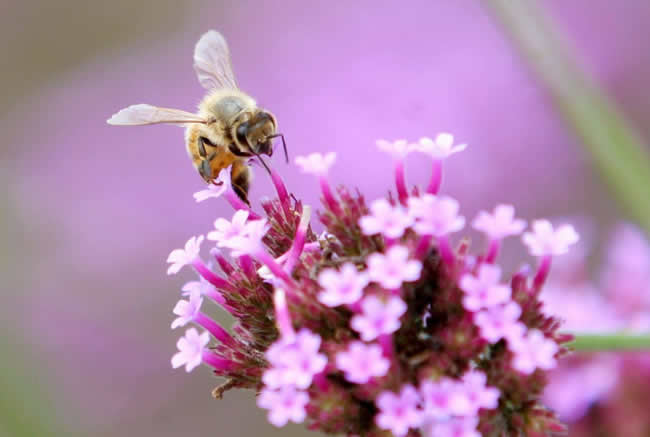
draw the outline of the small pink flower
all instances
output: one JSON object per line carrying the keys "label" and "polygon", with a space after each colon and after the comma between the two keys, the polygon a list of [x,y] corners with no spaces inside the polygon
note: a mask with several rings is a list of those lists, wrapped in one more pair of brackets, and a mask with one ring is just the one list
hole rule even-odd
{"label": "small pink flower", "polygon": [[269,410],[268,417],[269,422],[277,427],[283,427],[290,421],[297,423],[302,423],[306,417],[306,413],[305,408],[309,401],[309,397],[307,393],[296,389],[292,387],[283,387],[278,390],[273,390],[268,388],[264,388],[257,399],[257,403],[258,407]]}
{"label": "small pink flower", "polygon": [[207,236],[208,240],[215,241],[217,242],[217,246],[224,247],[224,243],[235,237],[244,235],[246,231],[246,226],[249,215],[249,211],[245,210],[239,210],[235,212],[231,221],[229,221],[223,218],[218,218],[214,223],[215,230],[208,233]]}
{"label": "small pink flower", "polygon": [[479,268],[477,277],[470,274],[464,274],[460,280],[460,287],[465,293],[463,300],[463,305],[466,310],[474,312],[484,308],[489,308],[506,302],[510,299],[511,293],[511,289],[507,286],[498,283],[501,274],[501,270],[498,266],[487,264],[482,264]]}
{"label": "small pink flower", "polygon": [[345,263],[338,271],[334,269],[326,269],[321,272],[318,277],[319,284],[324,290],[318,294],[318,300],[325,305],[332,307],[345,304],[352,304],[358,301],[362,297],[364,289],[369,281],[368,275],[363,272],[359,272],[354,264],[350,263]]}
{"label": "small pink flower", "polygon": [[496,206],[492,214],[485,211],[481,211],[471,224],[474,228],[484,233],[491,239],[502,239],[509,236],[519,235],[526,228],[526,223],[524,220],[515,218],[514,206],[505,204],[501,204]]}
{"label": "small pink flower", "polygon": [[194,193],[193,196],[197,203],[206,200],[210,198],[217,198],[224,194],[231,186],[231,182],[230,175],[231,166],[229,166],[221,170],[218,176],[215,180],[216,183],[211,183],[207,185],[205,189],[199,191]]}
{"label": "small pink flower", "polygon": [[508,329],[504,333],[504,339],[508,342],[509,346],[515,342],[519,342],[525,336],[528,331],[527,327],[522,322],[516,321],[508,327]]}
{"label": "small pink flower", "polygon": [[[224,297],[212,283],[199,274],[199,278],[198,281],[189,281],[183,285],[181,295],[187,297],[197,294],[209,297],[223,307],[227,307]],[[205,267],[208,272],[212,272],[212,263]]]}
{"label": "small pink flower", "polygon": [[399,238],[403,235],[405,230],[413,223],[413,218],[399,205],[393,206],[385,199],[377,199],[370,205],[371,215],[365,216],[359,220],[359,224],[362,230],[365,235],[372,235],[380,233],[389,238]]}
{"label": "small pink flower", "polygon": [[430,380],[426,380],[420,384],[420,391],[423,401],[423,409],[424,414],[427,419],[436,419],[445,418],[452,414],[450,405],[453,398],[459,390],[460,384],[456,381],[449,378],[444,378],[435,382]]}
{"label": "small pink flower", "polygon": [[375,296],[367,296],[361,302],[362,313],[354,316],[351,320],[350,325],[353,329],[361,334],[362,341],[371,341],[383,334],[390,334],[396,331],[400,326],[400,317],[406,312],[407,308],[406,304],[400,298],[395,296],[391,297],[385,303]]}
{"label": "small pink flower", "polygon": [[438,197],[431,194],[425,194],[420,197],[412,197],[408,199],[409,213],[414,219],[415,223],[413,227],[415,231],[422,235],[431,235],[437,237],[441,237],[460,230],[464,227],[465,223],[464,217],[458,215],[459,205],[457,201],[449,197],[444,196]]}
{"label": "small pink flower", "polygon": [[323,371],[327,363],[327,356],[318,352],[321,344],[321,337],[304,328],[291,338],[282,338],[269,347],[265,354],[271,366],[263,375],[263,381],[267,387],[274,388],[290,385],[303,389],[309,388],[315,375]]}
{"label": "small pink flower", "polygon": [[184,326],[194,320],[194,319],[199,312],[203,301],[200,293],[196,292],[190,294],[188,301],[182,299],[178,301],[172,312],[178,316],[171,324],[171,329],[174,329],[178,327]]}
{"label": "small pink flower", "polygon": [[391,247],[385,254],[375,253],[368,257],[368,273],[370,280],[378,283],[383,287],[390,290],[399,288],[404,282],[416,281],[420,276],[422,266],[420,261],[416,260],[409,260],[409,252],[407,248],[402,246],[397,245]]}
{"label": "small pink flower", "polygon": [[391,142],[386,140],[380,139],[376,141],[377,147],[381,150],[391,155],[395,160],[400,160],[406,157],[414,149],[409,145],[407,141],[402,139]]}
{"label": "small pink flower", "polygon": [[517,329],[515,325],[521,314],[521,309],[517,303],[513,302],[508,302],[507,304],[495,306],[479,312],[474,315],[474,322],[480,329],[480,333],[482,338],[493,344],[503,338],[507,338]]}
{"label": "small pink flower", "polygon": [[528,246],[531,255],[536,256],[555,256],[567,253],[570,246],[578,242],[579,237],[573,226],[565,224],[560,226],[554,231],[552,224],[547,220],[537,220],[532,223],[533,232],[528,232],[524,233],[522,239],[524,244]]}
{"label": "small pink flower", "polygon": [[323,176],[327,174],[330,168],[334,163],[336,159],[336,153],[330,152],[324,155],[317,153],[313,153],[306,156],[299,156],[295,158],[295,164],[299,166],[303,172],[319,176]]}
{"label": "small pink flower", "polygon": [[552,340],[545,337],[543,333],[537,330],[532,330],[517,340],[513,338],[509,343],[509,349],[515,354],[512,363],[513,368],[524,374],[532,374],[537,367],[546,370],[550,370],[556,366],[556,362],[555,355],[559,349],[556,343]]}
{"label": "small pink flower", "polygon": [[199,257],[200,247],[204,239],[203,234],[197,237],[193,236],[186,243],[183,249],[176,249],[171,252],[166,261],[171,264],[166,273],[169,275],[178,273],[184,266],[190,264]]}
{"label": "small pink flower", "polygon": [[200,334],[198,332],[195,328],[189,328],[186,332],[184,337],[180,338],[177,343],[178,352],[172,358],[171,363],[173,368],[177,368],[181,366],[185,365],[186,372],[189,372],[201,364],[204,350],[210,340],[209,333],[206,331]]}
{"label": "small pink flower", "polygon": [[226,240],[220,240],[221,246],[231,249],[232,256],[238,257],[244,255],[255,255],[264,250],[262,239],[268,231],[270,227],[268,224],[266,219],[247,221],[242,231]]}
{"label": "small pink flower", "polygon": [[464,150],[468,146],[465,144],[453,145],[454,141],[453,135],[448,133],[441,133],[436,136],[435,140],[425,137],[421,138],[418,143],[412,145],[413,149],[426,154],[435,159],[444,159],[454,154]]}
{"label": "small pink flower", "polygon": [[462,383],[450,401],[450,408],[454,415],[461,416],[477,416],[479,409],[493,409],[497,407],[500,394],[498,389],[486,386],[487,378],[485,374],[479,371],[474,370],[466,373],[462,379]]}
{"label": "small pink flower", "polygon": [[347,351],[339,352],[336,356],[336,362],[337,368],[345,372],[345,378],[349,381],[358,384],[365,384],[373,377],[380,377],[385,375],[390,367],[390,363],[382,354],[382,348],[378,345],[374,344],[368,345],[359,341],[349,343]]}
{"label": "small pink flower", "polygon": [[216,291],[215,287],[202,277],[200,276],[198,281],[189,281],[183,285],[181,295],[187,297],[193,294],[197,293],[202,296],[207,295],[212,295]]}
{"label": "small pink flower", "polygon": [[481,433],[476,429],[478,425],[479,419],[476,417],[456,417],[448,419],[430,423],[425,426],[425,437],[482,437]]}
{"label": "small pink flower", "polygon": [[416,428],[422,424],[422,414],[418,407],[420,401],[420,397],[416,389],[411,384],[403,385],[399,395],[389,391],[384,391],[377,397],[376,402],[379,412],[375,418],[375,422],[380,428],[391,431],[395,436],[400,437],[406,435],[410,428]]}

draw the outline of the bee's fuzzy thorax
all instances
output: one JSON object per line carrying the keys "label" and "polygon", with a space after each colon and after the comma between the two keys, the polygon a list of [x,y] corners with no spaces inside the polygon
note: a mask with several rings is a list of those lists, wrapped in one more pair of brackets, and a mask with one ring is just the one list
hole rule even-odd
{"label": "bee's fuzzy thorax", "polygon": [[256,108],[256,101],[249,95],[242,91],[237,89],[220,89],[215,89],[210,91],[198,104],[198,113],[206,117],[213,115],[215,108],[222,99],[227,98],[233,98],[239,100],[242,107],[242,109],[249,109]]}

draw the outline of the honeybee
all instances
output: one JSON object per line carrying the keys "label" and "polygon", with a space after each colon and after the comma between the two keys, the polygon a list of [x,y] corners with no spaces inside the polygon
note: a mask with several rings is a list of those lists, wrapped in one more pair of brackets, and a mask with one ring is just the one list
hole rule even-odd
{"label": "honeybee", "polygon": [[119,111],[106,122],[112,125],[144,125],[165,123],[186,126],[185,137],[188,154],[201,177],[208,183],[214,183],[221,170],[231,165],[231,185],[239,197],[247,203],[251,174],[248,160],[255,156],[269,172],[270,170],[260,155],[272,156],[273,150],[272,138],[281,137],[287,162],[288,158],[284,137],[277,129],[278,125],[275,116],[270,112],[258,107],[254,99],[239,89],[232,69],[229,50],[225,39],[219,32],[212,30],[204,34],[195,46],[194,55],[194,69],[202,86],[209,91],[200,103],[196,114],[176,109],[162,108],[146,104],[133,105]]}

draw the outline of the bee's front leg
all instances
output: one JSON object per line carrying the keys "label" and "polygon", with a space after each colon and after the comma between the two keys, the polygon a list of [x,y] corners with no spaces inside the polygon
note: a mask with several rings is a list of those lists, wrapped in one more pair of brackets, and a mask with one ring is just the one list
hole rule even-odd
{"label": "bee's front leg", "polygon": [[198,141],[199,147],[198,146],[200,156],[203,158],[199,167],[199,172],[206,182],[212,183],[216,185],[220,185],[223,183],[221,181],[217,182],[215,180],[215,176],[211,165],[211,161],[217,156],[217,152],[213,152],[208,156],[201,140],[202,136]]}
{"label": "bee's front leg", "polygon": [[207,159],[203,159],[198,167],[199,174],[200,174],[203,179],[207,182],[209,182],[213,180],[212,168],[208,160]]}

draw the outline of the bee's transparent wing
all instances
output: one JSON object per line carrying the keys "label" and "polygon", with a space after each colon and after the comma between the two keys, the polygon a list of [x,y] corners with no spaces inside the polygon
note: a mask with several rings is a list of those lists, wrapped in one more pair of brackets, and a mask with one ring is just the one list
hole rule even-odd
{"label": "bee's transparent wing", "polygon": [[107,123],[113,125],[124,125],[128,126],[135,125],[159,124],[160,123],[184,125],[186,123],[206,123],[206,120],[195,114],[176,109],[162,108],[146,104],[137,104],[128,107],[121,110],[108,119]]}
{"label": "bee's transparent wing", "polygon": [[237,83],[234,75],[231,63],[229,50],[225,39],[219,32],[212,30],[204,34],[200,39],[196,45],[194,53],[194,67],[201,85],[208,90],[224,88],[233,89],[238,89]]}

